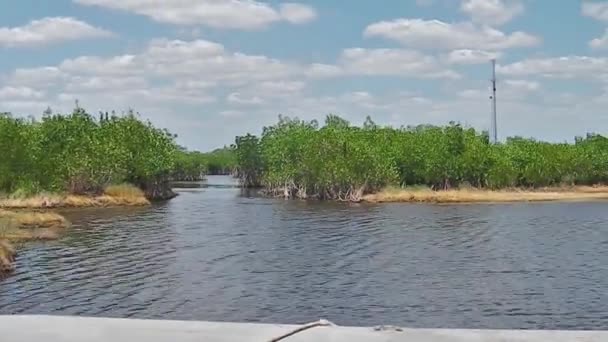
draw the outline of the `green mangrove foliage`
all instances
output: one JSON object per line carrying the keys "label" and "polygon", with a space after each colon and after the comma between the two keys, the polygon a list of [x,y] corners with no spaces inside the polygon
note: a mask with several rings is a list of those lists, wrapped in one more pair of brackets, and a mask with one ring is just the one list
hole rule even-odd
{"label": "green mangrove foliage", "polygon": [[204,154],[197,151],[188,151],[184,148],[180,147],[176,155],[174,169],[171,175],[171,180],[176,181],[198,181],[203,180],[207,171],[207,160]]}
{"label": "green mangrove foliage", "polygon": [[236,168],[237,161],[236,156],[233,149],[229,147],[223,147],[204,154],[203,153],[203,157],[206,163],[207,167],[207,174],[214,175],[229,175],[233,174]]}
{"label": "green mangrove foliage", "polygon": [[280,116],[277,124],[264,128],[261,137],[249,135],[237,137],[234,147],[237,161],[237,175],[244,187],[263,187],[268,194],[302,198],[314,197],[324,199],[357,200],[362,194],[377,191],[388,185],[425,185],[438,190],[467,185],[481,188],[532,187],[603,183],[608,181],[608,139],[599,135],[589,135],[577,138],[574,144],[562,143],[551,143],[516,137],[496,145],[489,144],[488,134],[453,123],[443,127],[425,125],[397,128],[378,126],[368,117],[363,127],[354,127],[340,117],[329,115],[321,128],[317,121],[308,122]]}
{"label": "green mangrove foliage", "polygon": [[199,181],[204,179],[206,174],[213,175],[229,175],[233,174],[236,167],[236,156],[232,148],[226,147],[215,150],[207,153],[203,153],[196,151],[188,151],[184,148],[180,147],[176,157],[176,163],[171,178],[175,181]]}
{"label": "green mangrove foliage", "polygon": [[175,136],[165,130],[156,128],[149,122],[144,122],[131,112],[123,116],[100,114],[99,118],[88,114],[78,107],[70,115],[54,115],[48,111],[40,120],[16,118],[7,113],[0,114],[0,192],[27,195],[44,191],[83,194],[100,193],[108,184],[132,183],[142,188],[150,198],[166,197],[171,195],[169,190],[163,188],[175,167],[177,146],[174,141]]}

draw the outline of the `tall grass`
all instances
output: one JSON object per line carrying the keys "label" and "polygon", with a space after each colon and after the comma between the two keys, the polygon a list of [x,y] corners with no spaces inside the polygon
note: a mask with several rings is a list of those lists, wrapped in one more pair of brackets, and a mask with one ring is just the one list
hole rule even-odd
{"label": "tall grass", "polygon": [[51,240],[58,238],[62,230],[71,224],[62,216],[58,214],[47,212],[13,212],[0,209],[0,275],[14,270],[14,261],[16,253],[14,248],[9,242],[14,241]]}
{"label": "tall grass", "polygon": [[[14,271],[14,265],[13,263],[15,259],[16,252],[13,246],[6,240],[0,239],[0,275]],[[0,229],[2,229],[2,224],[0,221]]]}
{"label": "tall grass", "polygon": [[461,203],[492,202],[525,202],[558,201],[597,200],[603,200],[608,199],[608,187],[598,188],[594,191],[587,191],[587,189],[567,188],[558,188],[531,190],[519,189],[513,189],[495,190],[468,188],[462,189],[453,189],[442,191],[434,191],[429,188],[390,188],[390,187],[376,193],[366,195],[362,197],[363,201],[376,203],[391,202],[414,202],[437,203]]}

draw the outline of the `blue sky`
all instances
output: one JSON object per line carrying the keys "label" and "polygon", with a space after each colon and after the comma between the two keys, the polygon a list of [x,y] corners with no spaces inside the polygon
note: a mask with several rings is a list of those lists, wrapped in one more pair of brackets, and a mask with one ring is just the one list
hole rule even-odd
{"label": "blue sky", "polygon": [[147,119],[178,134],[178,142],[192,149],[206,150],[232,143],[236,134],[259,133],[263,125],[274,124],[279,113],[304,119],[322,119],[327,113],[336,113],[359,125],[368,114],[378,123],[396,126],[424,123],[441,124],[454,120],[483,130],[489,127],[489,60],[497,57],[499,137],[519,135],[560,142],[591,131],[605,134],[608,129],[608,1],[550,0],[424,0],[342,1],[186,0],[161,1],[149,0],[11,0],[0,3],[0,111],[39,117],[47,105],[58,113],[72,110],[75,99],[90,112],[134,109]]}

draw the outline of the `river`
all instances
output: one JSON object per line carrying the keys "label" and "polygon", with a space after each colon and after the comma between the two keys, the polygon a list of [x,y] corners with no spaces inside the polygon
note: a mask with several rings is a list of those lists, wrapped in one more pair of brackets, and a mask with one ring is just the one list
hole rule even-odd
{"label": "river", "polygon": [[436,328],[608,329],[608,204],[600,202],[473,205],[349,204],[279,200],[243,195],[227,177],[210,177],[207,186],[179,190],[179,198],[147,208],[74,210],[65,213],[74,225],[59,241],[23,245],[19,252],[16,275],[0,281],[0,314],[41,314],[279,323],[300,323],[326,318],[337,324],[363,326],[382,324]]}

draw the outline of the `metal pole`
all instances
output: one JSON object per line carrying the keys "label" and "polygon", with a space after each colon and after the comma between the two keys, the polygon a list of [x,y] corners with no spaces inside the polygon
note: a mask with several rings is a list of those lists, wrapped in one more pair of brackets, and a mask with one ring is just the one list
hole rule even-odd
{"label": "metal pole", "polygon": [[497,111],[496,88],[496,60],[492,58],[492,115],[491,119],[492,141],[495,145],[498,141],[497,128]]}

